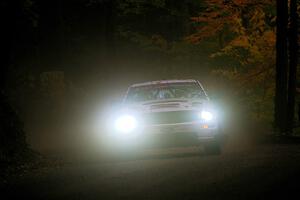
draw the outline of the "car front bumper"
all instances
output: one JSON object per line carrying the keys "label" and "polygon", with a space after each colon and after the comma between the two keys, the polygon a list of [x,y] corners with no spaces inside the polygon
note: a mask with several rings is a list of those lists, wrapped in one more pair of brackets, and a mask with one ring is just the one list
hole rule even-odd
{"label": "car front bumper", "polygon": [[191,136],[195,139],[196,139],[200,142],[212,141],[218,138],[220,133],[219,128],[216,124],[217,123],[211,123],[191,122],[186,122],[188,123],[165,124],[154,125],[144,126],[141,132],[142,134],[147,135],[157,136],[164,135],[169,136],[176,135],[180,135],[185,136],[183,135]]}
{"label": "car front bumper", "polygon": [[191,146],[208,143],[221,140],[220,130],[216,123],[190,122],[185,123],[164,124],[150,125],[144,125],[143,127],[139,127],[136,131],[132,133],[126,134],[115,133],[111,139],[113,146],[117,145],[117,148],[125,149],[129,149],[139,147],[151,147],[164,147],[187,146]]}

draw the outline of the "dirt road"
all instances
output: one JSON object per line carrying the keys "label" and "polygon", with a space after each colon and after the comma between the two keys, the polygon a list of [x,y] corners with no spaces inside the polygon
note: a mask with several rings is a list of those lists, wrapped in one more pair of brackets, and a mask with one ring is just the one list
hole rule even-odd
{"label": "dirt road", "polygon": [[198,148],[192,147],[186,148],[156,149],[138,159],[107,162],[82,162],[66,163],[59,167],[38,169],[28,173],[24,176],[15,178],[1,188],[2,194],[6,194],[8,199],[16,198],[45,199],[264,199],[274,197],[291,198],[292,194],[299,195],[300,187],[300,144],[279,144],[273,143],[255,144],[236,141],[225,146],[224,153],[219,156],[209,156],[201,155]]}

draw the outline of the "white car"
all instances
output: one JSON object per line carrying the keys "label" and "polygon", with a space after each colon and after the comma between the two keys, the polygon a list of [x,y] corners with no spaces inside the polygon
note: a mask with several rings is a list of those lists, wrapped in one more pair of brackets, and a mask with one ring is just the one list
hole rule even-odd
{"label": "white car", "polygon": [[122,103],[121,108],[113,121],[114,129],[113,133],[116,138],[121,138],[125,140],[138,143],[143,140],[158,136],[166,136],[171,138],[174,135],[178,135],[190,137],[199,144],[203,144],[206,153],[211,154],[219,154],[221,151],[221,130],[218,118],[217,113],[200,82],[196,80],[162,80],[136,84],[130,86]]}

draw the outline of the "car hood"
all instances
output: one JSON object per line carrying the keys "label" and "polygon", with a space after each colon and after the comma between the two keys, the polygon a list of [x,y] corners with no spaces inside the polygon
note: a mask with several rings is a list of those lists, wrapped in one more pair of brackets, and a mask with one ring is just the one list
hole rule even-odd
{"label": "car hood", "polygon": [[161,100],[142,102],[124,105],[124,110],[127,112],[149,113],[156,112],[170,112],[174,111],[193,110],[201,110],[204,106],[205,108],[209,104],[208,100],[200,99],[201,100],[189,99],[170,99],[166,100]]}

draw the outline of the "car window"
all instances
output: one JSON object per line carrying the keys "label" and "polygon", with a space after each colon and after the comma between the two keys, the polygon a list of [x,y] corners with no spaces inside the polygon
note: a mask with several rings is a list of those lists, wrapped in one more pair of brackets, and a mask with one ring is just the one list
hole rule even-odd
{"label": "car window", "polygon": [[188,99],[206,98],[205,94],[201,87],[196,83],[192,82],[194,83],[174,83],[149,85],[147,86],[133,87],[129,89],[127,96],[125,100],[128,102],[139,102],[143,101],[162,100],[175,98],[178,99],[183,99],[190,98]]}

